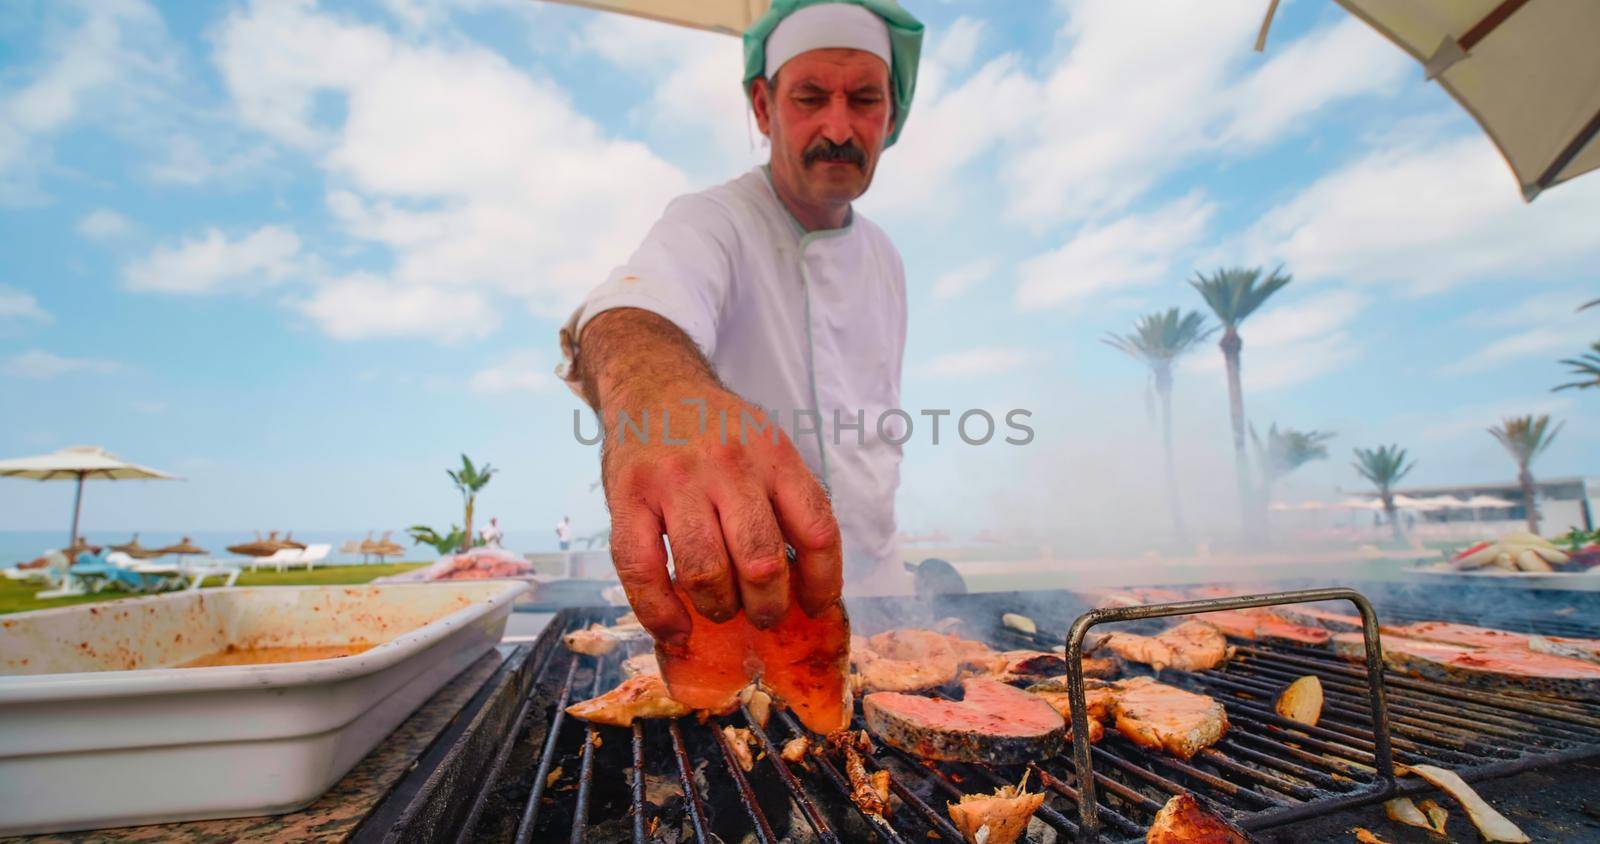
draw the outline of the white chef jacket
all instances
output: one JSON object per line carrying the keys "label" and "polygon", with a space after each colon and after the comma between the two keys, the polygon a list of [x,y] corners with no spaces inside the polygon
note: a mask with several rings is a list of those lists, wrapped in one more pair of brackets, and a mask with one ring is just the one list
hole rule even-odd
{"label": "white chef jacket", "polygon": [[[905,577],[897,550],[894,504],[905,433],[904,417],[883,412],[898,408],[907,317],[904,269],[898,252],[881,229],[853,211],[843,228],[806,233],[775,194],[766,167],[759,167],[727,183],[673,200],[633,256],[590,294],[561,330],[564,361],[557,372],[576,387],[573,364],[582,327],[597,314],[612,308],[639,308],[664,316],[691,336],[727,387],[768,411],[782,426],[812,471],[829,489],[843,541],[846,592],[854,594],[895,590]],[[796,411],[817,414],[796,421]],[[738,433],[734,420],[729,420],[730,437]]]}

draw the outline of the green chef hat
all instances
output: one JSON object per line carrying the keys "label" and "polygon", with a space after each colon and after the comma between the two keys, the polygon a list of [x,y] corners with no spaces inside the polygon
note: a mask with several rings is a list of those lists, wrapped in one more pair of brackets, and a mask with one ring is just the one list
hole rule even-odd
{"label": "green chef hat", "polygon": [[[899,137],[912,103],[924,29],[923,24],[892,0],[774,0],[769,10],[744,33],[745,74],[742,81],[745,93],[749,97],[751,84],[756,78],[767,76],[769,38],[787,18],[802,9],[825,5],[855,6],[866,10],[881,19],[887,31],[888,62],[896,123],[884,146],[892,146]],[[873,33],[850,32],[840,29],[837,42],[813,43],[807,49],[838,46],[864,49],[882,55],[880,51],[869,45]]]}

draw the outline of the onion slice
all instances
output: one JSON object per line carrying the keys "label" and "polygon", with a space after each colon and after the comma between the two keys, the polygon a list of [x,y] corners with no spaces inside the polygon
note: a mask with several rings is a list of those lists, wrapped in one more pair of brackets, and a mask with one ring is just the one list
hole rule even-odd
{"label": "onion slice", "polygon": [[1433,828],[1428,819],[1410,798],[1400,797],[1385,802],[1384,807],[1387,817],[1395,822],[1429,830]]}
{"label": "onion slice", "polygon": [[1430,765],[1414,765],[1403,769],[1420,777],[1441,790],[1461,804],[1486,842],[1530,842],[1529,838],[1515,824],[1492,808],[1454,772]]}
{"label": "onion slice", "polygon": [[1320,719],[1323,710],[1324,700],[1323,690],[1319,678],[1314,675],[1299,677],[1284,690],[1275,703],[1275,710],[1281,717],[1310,726],[1316,726]]}

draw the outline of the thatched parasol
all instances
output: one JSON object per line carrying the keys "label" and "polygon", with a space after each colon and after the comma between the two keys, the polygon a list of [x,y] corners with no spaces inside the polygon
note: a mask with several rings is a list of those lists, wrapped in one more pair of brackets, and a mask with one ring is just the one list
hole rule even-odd
{"label": "thatched parasol", "polygon": [[226,547],[227,552],[243,556],[260,557],[270,556],[278,550],[283,547],[277,538],[277,531],[271,531],[267,540],[261,539],[259,531],[256,531],[256,537],[254,541]]}
{"label": "thatched parasol", "polygon": [[293,532],[289,531],[283,539],[279,541],[281,548],[292,548],[298,550],[306,550],[306,545],[293,539]]}
{"label": "thatched parasol", "polygon": [[207,554],[208,551],[193,544],[189,536],[184,535],[179,543],[157,549],[157,553],[162,555],[169,554],[178,556]]}
{"label": "thatched parasol", "polygon": [[380,540],[373,542],[362,542],[361,551],[364,555],[369,554],[385,558],[392,556],[402,556],[405,552],[404,548],[390,539],[392,531],[385,531]]}
{"label": "thatched parasol", "polygon": [[134,533],[128,543],[111,545],[107,546],[110,550],[115,551],[129,553],[133,550],[143,548],[139,542],[139,533]]}

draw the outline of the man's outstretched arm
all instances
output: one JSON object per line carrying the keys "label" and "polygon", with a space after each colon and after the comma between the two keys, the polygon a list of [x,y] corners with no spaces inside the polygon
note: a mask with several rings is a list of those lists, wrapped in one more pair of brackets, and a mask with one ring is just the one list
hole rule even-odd
{"label": "man's outstretched arm", "polygon": [[827,496],[785,434],[759,409],[725,388],[687,334],[658,314],[635,308],[618,308],[594,316],[582,330],[576,364],[581,389],[606,430],[602,459],[602,478],[612,518],[612,554],[618,575],[642,624],[661,642],[682,644],[690,630],[689,614],[673,592],[662,534],[671,542],[677,581],[701,615],[721,622],[742,608],[759,628],[774,625],[787,608],[791,587],[785,541],[796,550],[793,591],[805,611],[813,615],[838,600],[842,586],[841,538]]}

